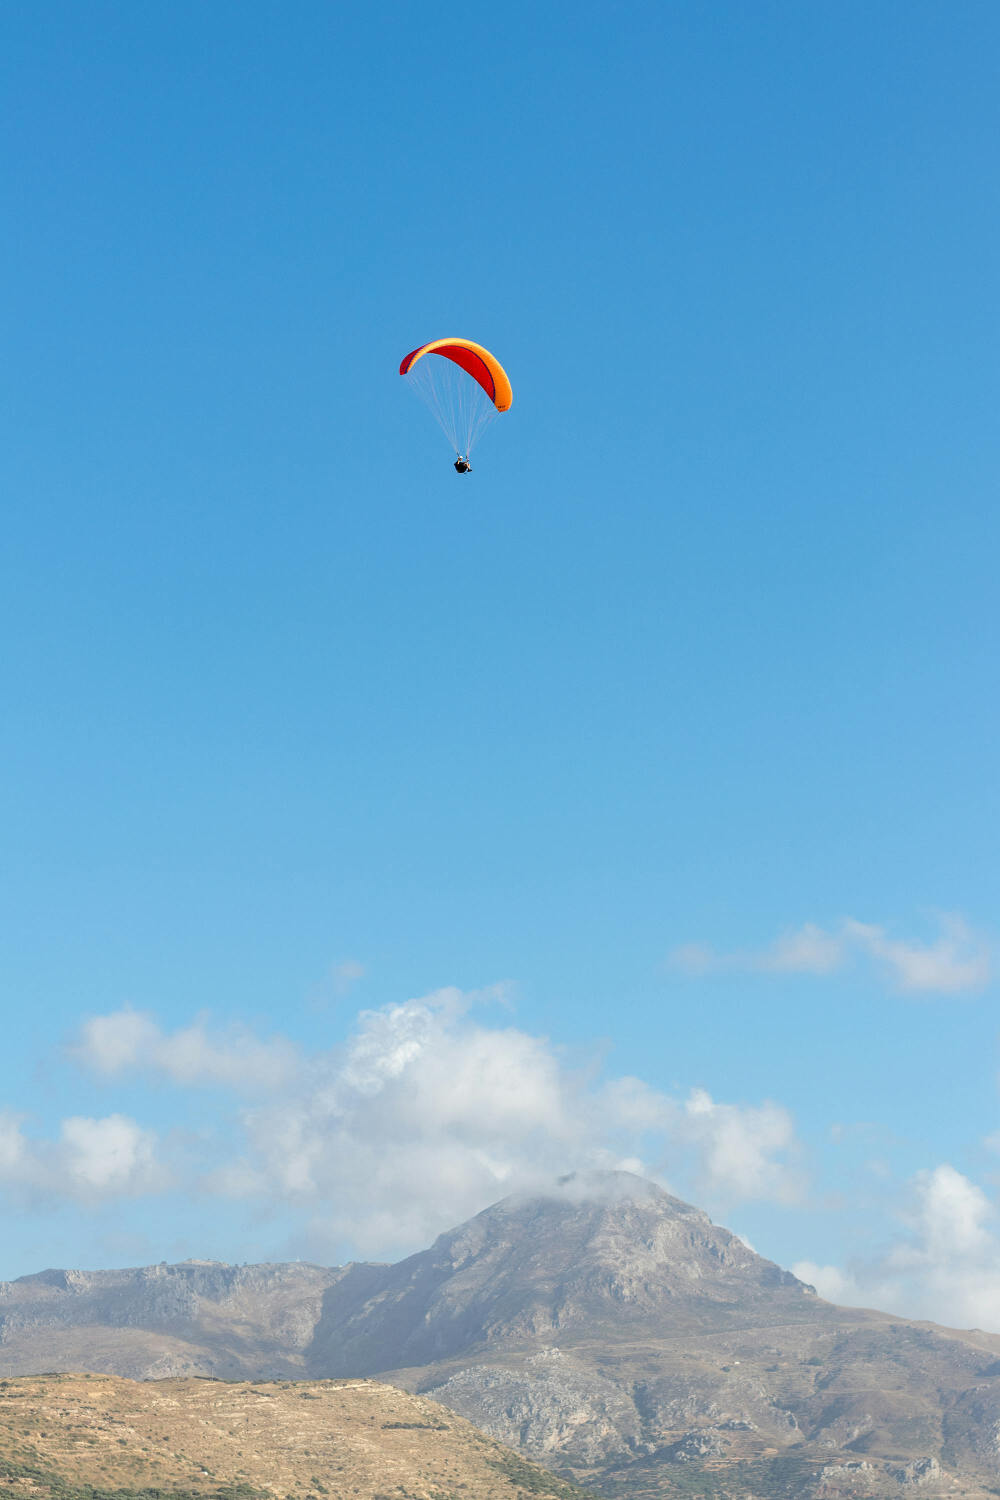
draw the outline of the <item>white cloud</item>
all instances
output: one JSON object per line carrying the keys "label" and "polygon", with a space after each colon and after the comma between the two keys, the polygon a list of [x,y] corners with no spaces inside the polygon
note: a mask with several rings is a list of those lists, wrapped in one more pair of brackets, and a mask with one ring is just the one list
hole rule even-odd
{"label": "white cloud", "polygon": [[125,1008],[86,1020],[69,1051],[75,1061],[110,1084],[135,1073],[174,1087],[252,1090],[253,1103],[199,1132],[197,1142],[169,1141],[175,1171],[169,1177],[154,1134],[123,1114],[65,1119],[55,1141],[30,1138],[18,1118],[0,1115],[0,1183],[10,1193],[90,1203],[155,1192],[167,1186],[245,1201],[256,1212],[289,1211],[298,1223],[308,1222],[315,1253],[389,1254],[418,1248],[443,1227],[471,1215],[510,1191],[541,1190],[566,1173],[619,1169],[670,1180],[675,1190],[719,1213],[744,1200],[791,1201],[800,1189],[793,1121],[779,1105],[720,1103],[701,1090],[676,1098],[632,1076],[600,1081],[593,1058],[576,1067],[548,1040],[486,1013],[486,1006],[506,1003],[508,985],[475,992],[443,989],[425,997],[361,1012],[346,1044],[310,1057],[283,1037],[260,1040],[247,1030],[218,1031],[205,1018],[168,1032],[153,1015]]}
{"label": "white cloud", "polygon": [[166,1185],[166,1177],[156,1164],[154,1135],[119,1113],[102,1118],[70,1117],[62,1122],[56,1160],[57,1173],[77,1196],[134,1196],[159,1189]]}
{"label": "white cloud", "polygon": [[821,1265],[806,1259],[795,1263],[792,1267],[793,1274],[806,1283],[813,1286],[822,1298],[835,1303],[851,1306],[863,1306],[867,1301],[855,1277],[833,1265]]}
{"label": "white cloud", "polygon": [[361,1015],[348,1046],[307,1063],[292,1085],[243,1115],[245,1150],[242,1160],[222,1165],[209,1181],[211,1190],[243,1197],[297,1202],[315,1215],[317,1242],[349,1239],[363,1255],[419,1246],[445,1224],[456,1222],[510,1191],[544,1187],[566,1172],[617,1168],[648,1174],[650,1161],[689,1180],[709,1199],[724,1203],[758,1197],[787,1202],[797,1191],[794,1132],[790,1116],[774,1104],[752,1107],[718,1104],[701,1092],[681,1102],[631,1077],[596,1085],[587,1074],[569,1068],[548,1040],[515,1027],[484,1026],[471,1012],[475,999],[452,989]]}
{"label": "white cloud", "polygon": [[107,1075],[113,1075],[146,1060],[159,1042],[161,1034],[157,1025],[150,1016],[126,1007],[108,1015],[91,1018],[82,1027],[80,1040],[75,1049],[77,1055],[95,1071]]}
{"label": "white cloud", "polygon": [[932,1170],[919,1173],[913,1181],[913,1203],[906,1215],[914,1234],[916,1244],[900,1246],[890,1258],[896,1266],[916,1265],[941,1265],[961,1260],[989,1261],[997,1253],[998,1243],[987,1226],[995,1213],[985,1193],[974,1183],[950,1165],[944,1164]]}
{"label": "white cloud", "polygon": [[[360,1013],[357,1032],[343,1052],[324,1055],[306,1068],[291,1092],[245,1114],[248,1150],[243,1180],[252,1191],[263,1181],[271,1194],[319,1205],[328,1234],[355,1240],[364,1252],[401,1243],[415,1246],[450,1220],[478,1210],[515,1183],[539,1182],[581,1163],[595,1165],[602,1145],[586,1122],[577,1081],[565,1071],[547,1041],[514,1028],[486,1028],[467,1017],[467,998],[450,989],[422,999]],[[233,1186],[232,1176],[217,1183]]]}
{"label": "white cloud", "polygon": [[608,1121],[616,1127],[637,1133],[669,1130],[675,1125],[678,1115],[678,1106],[675,1100],[635,1077],[625,1076],[605,1084],[601,1092],[601,1107]]}
{"label": "white cloud", "polygon": [[169,1175],[156,1159],[156,1135],[120,1113],[98,1118],[75,1116],[63,1120],[57,1141],[29,1137],[22,1131],[22,1121],[11,1114],[0,1115],[0,1185],[32,1200],[67,1198],[90,1203],[105,1199],[137,1196],[157,1192],[169,1185]]}
{"label": "white cloud", "polygon": [[962,917],[948,913],[940,918],[941,934],[932,944],[889,937],[883,928],[848,918],[831,931],[810,923],[781,935],[765,949],[719,953],[707,945],[689,944],[676,948],[671,956],[671,966],[692,975],[726,972],[756,972],[830,974],[858,955],[874,961],[900,989],[913,992],[955,994],[983,988],[991,979],[991,956],[985,940],[974,933]]}
{"label": "white cloud", "polygon": [[706,1091],[694,1089],[684,1105],[684,1125],[678,1133],[698,1149],[700,1156],[700,1178],[708,1194],[732,1200],[745,1199],[790,1202],[800,1197],[802,1182],[794,1163],[796,1141],[793,1120],[785,1109],[770,1102],[750,1107],[716,1103]]}
{"label": "white cloud", "polygon": [[11,1183],[20,1181],[29,1176],[31,1167],[26,1142],[21,1130],[22,1116],[4,1110],[0,1115],[0,1183]]}
{"label": "white cloud", "polygon": [[70,1051],[78,1061],[93,1071],[109,1078],[134,1068],[160,1072],[174,1083],[220,1085],[246,1091],[271,1090],[282,1086],[297,1072],[300,1054],[291,1042],[279,1037],[262,1042],[244,1028],[233,1028],[211,1037],[201,1020],[167,1035],[150,1015],[125,1007],[107,1015],[87,1019]]}
{"label": "white cloud", "polygon": [[880,1258],[866,1262],[859,1261],[845,1268],[803,1261],[793,1266],[794,1273],[830,1300],[851,1305],[867,1305],[913,1317],[923,1317],[955,1327],[980,1327],[1000,1332],[1000,1239],[992,1226],[997,1217],[995,1207],[980,1187],[948,1163],[917,1174],[909,1186],[908,1197],[897,1213],[903,1232]]}

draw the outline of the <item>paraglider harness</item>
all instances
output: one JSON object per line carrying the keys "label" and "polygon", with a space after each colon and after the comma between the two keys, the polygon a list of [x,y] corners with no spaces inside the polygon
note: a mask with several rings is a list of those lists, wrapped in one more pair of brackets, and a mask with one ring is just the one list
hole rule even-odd
{"label": "paraglider harness", "polygon": [[459,454],[454,466],[455,470],[462,475],[471,471],[471,464],[468,458]]}

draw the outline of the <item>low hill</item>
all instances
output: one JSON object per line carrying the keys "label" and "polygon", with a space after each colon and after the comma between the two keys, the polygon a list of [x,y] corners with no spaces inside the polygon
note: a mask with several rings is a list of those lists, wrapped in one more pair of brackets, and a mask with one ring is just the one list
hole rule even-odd
{"label": "low hill", "polygon": [[431,1401],[373,1382],[228,1383],[191,1379],[139,1383],[112,1377],[65,1374],[0,1381],[0,1494],[7,1500],[220,1500],[341,1500],[523,1500],[527,1494],[546,1500],[571,1500],[581,1492],[484,1437],[469,1423]]}

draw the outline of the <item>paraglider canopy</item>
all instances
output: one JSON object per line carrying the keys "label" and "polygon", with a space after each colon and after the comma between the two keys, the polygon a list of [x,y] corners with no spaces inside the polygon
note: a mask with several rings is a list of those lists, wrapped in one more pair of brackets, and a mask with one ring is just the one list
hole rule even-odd
{"label": "paraglider canopy", "polygon": [[484,347],[470,340],[458,338],[443,338],[420,346],[405,357],[400,366],[400,375],[407,375],[419,360],[432,353],[450,360],[471,375],[481,387],[499,412],[507,411],[512,403],[512,389],[505,371],[493,355]]}
{"label": "paraglider canopy", "polygon": [[448,438],[460,462],[454,465],[459,473],[469,472],[468,454],[483,430],[496,415],[509,409],[513,400],[510,382],[502,366],[490,351],[472,340],[451,337],[434,340],[411,351],[400,364],[400,374],[429,408]]}

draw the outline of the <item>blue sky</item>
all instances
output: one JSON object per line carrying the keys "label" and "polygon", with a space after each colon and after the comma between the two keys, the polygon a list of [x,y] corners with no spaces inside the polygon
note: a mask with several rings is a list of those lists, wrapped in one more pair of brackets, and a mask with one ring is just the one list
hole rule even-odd
{"label": "blue sky", "polygon": [[[637,1164],[833,1294],[1000,1330],[995,942],[997,923],[998,187],[1000,16],[990,3],[327,6],[44,4],[2,18],[3,387],[0,714],[2,865],[0,1181],[7,1203],[0,1273],[202,1256],[231,1260],[402,1254],[517,1185],[575,1166]],[[446,443],[395,373],[404,352],[451,332],[486,342],[510,371],[515,405],[484,437],[471,478],[455,477]]]}

